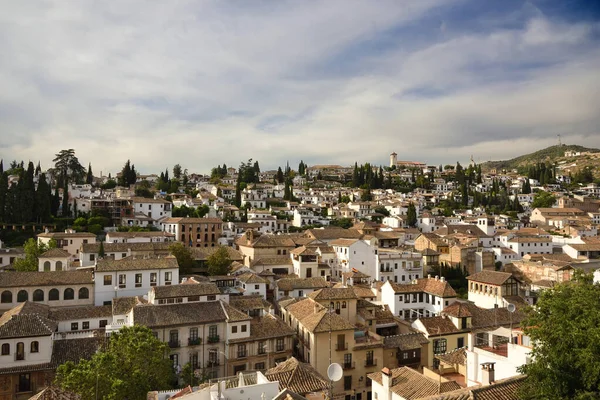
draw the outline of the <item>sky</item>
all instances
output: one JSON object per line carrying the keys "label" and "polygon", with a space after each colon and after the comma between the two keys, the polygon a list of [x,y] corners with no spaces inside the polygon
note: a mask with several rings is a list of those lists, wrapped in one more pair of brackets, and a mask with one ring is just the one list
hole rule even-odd
{"label": "sky", "polygon": [[389,154],[395,150],[399,159],[439,164],[507,159],[559,143],[574,144],[600,148],[600,2],[593,0],[498,0],[360,0],[250,0],[162,1],[156,0],[3,1],[0,17],[0,159],[41,161],[42,168],[51,168],[55,153],[72,147],[84,167],[91,163],[95,175],[118,172],[129,158],[140,173],[157,173],[178,163],[190,172],[206,173],[222,162],[234,167],[251,158],[259,161],[262,170],[275,169],[288,161],[294,169],[302,159],[306,164],[389,164]]}

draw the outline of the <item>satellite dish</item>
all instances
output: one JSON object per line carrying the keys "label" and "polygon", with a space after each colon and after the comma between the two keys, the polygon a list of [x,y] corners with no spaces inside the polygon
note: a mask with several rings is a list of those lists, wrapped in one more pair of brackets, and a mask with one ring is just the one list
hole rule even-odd
{"label": "satellite dish", "polygon": [[509,303],[508,302],[507,309],[509,312],[514,313],[516,309],[515,305],[511,303]]}
{"label": "satellite dish", "polygon": [[334,363],[330,364],[327,370],[327,375],[330,380],[335,382],[340,380],[342,378],[343,374],[343,370],[341,365],[337,363]]}

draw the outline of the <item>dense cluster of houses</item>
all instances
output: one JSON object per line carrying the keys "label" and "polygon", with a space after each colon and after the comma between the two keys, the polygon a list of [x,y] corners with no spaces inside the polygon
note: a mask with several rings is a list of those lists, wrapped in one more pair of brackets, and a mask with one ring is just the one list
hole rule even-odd
{"label": "dense cluster of houses", "polygon": [[[525,211],[516,216],[486,214],[483,209],[472,206],[444,217],[436,207],[457,189],[434,168],[418,162],[398,161],[392,153],[392,173],[409,181],[415,168],[436,176],[430,189],[399,194],[391,189],[373,189],[371,201],[360,201],[360,190],[341,186],[342,181],[353,169],[332,165],[308,167],[306,175],[294,177],[293,201],[283,200],[284,186],[273,182],[275,171],[261,173],[261,183],[243,189],[241,209],[230,204],[235,196],[236,170],[216,184],[201,175],[190,175],[190,182],[199,192],[195,198],[182,193],[145,198],[135,196],[135,187],[104,191],[83,185],[73,185],[68,195],[80,211],[106,210],[116,225],[155,228],[147,232],[118,232],[108,229],[101,243],[95,234],[71,231],[39,233],[37,242],[58,244],[39,256],[38,272],[9,272],[13,260],[24,255],[22,249],[0,248],[0,300],[0,398],[27,399],[39,392],[54,396],[57,388],[48,388],[58,364],[90,357],[110,335],[125,326],[144,325],[171,348],[169,356],[177,373],[187,364],[211,380],[208,384],[178,392],[157,390],[148,397],[160,400],[176,395],[188,399],[216,398],[216,391],[232,399],[253,397],[272,398],[336,398],[348,400],[395,399],[474,399],[476,393],[486,393],[489,398],[513,398],[522,379],[516,370],[530,359],[531,341],[520,329],[524,306],[534,305],[541,291],[570,279],[576,269],[592,272],[600,270],[600,238],[596,237],[600,218],[600,200],[587,196],[559,195],[554,208],[531,208],[532,195],[518,193],[524,177],[505,174],[484,177],[477,191],[487,191],[493,179],[503,182]],[[206,276],[204,265],[218,248],[226,246],[231,263],[230,275]],[[184,275],[168,247],[175,241],[189,248],[199,267],[193,274]],[[173,207],[209,207],[204,218],[173,217]],[[467,276],[461,291],[450,283],[451,270]],[[339,380],[329,381],[327,372],[333,362],[343,370]],[[416,224],[410,227],[408,213],[411,203],[417,212]],[[348,230],[331,223],[345,217],[352,225]],[[223,386],[218,380],[236,375]],[[140,176],[140,180],[152,181],[152,176]]]}

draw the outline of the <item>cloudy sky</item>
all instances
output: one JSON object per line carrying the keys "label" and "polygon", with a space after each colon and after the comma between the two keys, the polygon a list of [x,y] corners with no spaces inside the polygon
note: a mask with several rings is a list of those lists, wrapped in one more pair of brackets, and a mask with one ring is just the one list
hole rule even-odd
{"label": "cloudy sky", "polygon": [[179,163],[190,171],[208,172],[212,166],[225,162],[232,167],[249,158],[258,159],[263,170],[289,162],[295,168],[299,162],[352,164],[356,161],[386,165],[393,150],[402,158],[435,164],[469,160],[472,153],[476,161],[508,158],[555,144],[560,133],[563,143],[600,147],[600,3],[596,1],[504,0],[376,0],[269,1],[265,0],[163,1],[122,0],[116,1],[5,1],[0,14],[0,158],[39,161],[47,168],[60,149],[74,148],[84,166],[91,161],[94,172],[117,172],[129,158],[143,174],[156,172]]}

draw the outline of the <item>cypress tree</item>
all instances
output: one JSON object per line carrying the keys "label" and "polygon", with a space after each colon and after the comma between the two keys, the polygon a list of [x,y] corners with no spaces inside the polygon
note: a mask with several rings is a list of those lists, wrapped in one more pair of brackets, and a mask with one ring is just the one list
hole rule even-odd
{"label": "cypress tree", "polygon": [[7,176],[4,172],[3,164],[3,160],[0,160],[0,222],[5,222],[6,220],[5,210],[6,206],[6,200],[8,189],[8,180]]}
{"label": "cypress tree", "polygon": [[36,220],[39,222],[47,222],[50,220],[51,208],[51,199],[52,199],[50,186],[47,183],[45,174],[43,172],[40,176],[36,193]]}
{"label": "cypress tree", "polygon": [[68,185],[68,181],[65,177],[65,184],[63,189],[62,210],[62,214],[61,212],[62,217],[68,217],[70,213],[69,210],[69,200]]}
{"label": "cypress tree", "polygon": [[93,175],[91,163],[90,161],[88,168],[86,178],[86,184],[92,184],[93,182]]}
{"label": "cypress tree", "polygon": [[60,203],[60,199],[58,190],[58,186],[56,186],[54,192],[54,194],[52,198],[50,206],[51,206],[50,211],[52,216],[58,216],[58,211]]}

